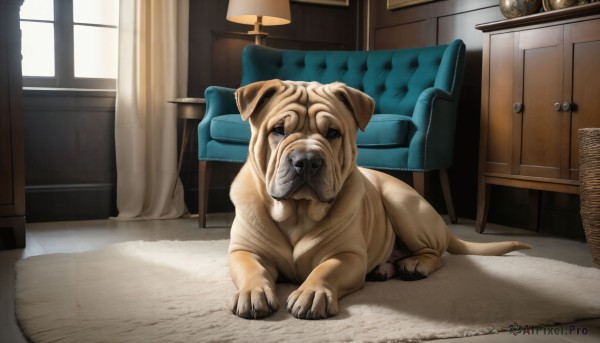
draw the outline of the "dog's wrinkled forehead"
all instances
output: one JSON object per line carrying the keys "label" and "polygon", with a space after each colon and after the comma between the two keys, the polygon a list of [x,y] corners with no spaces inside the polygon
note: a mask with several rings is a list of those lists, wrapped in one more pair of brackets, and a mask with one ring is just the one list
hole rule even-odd
{"label": "dog's wrinkled forehead", "polygon": [[237,105],[243,119],[245,120],[259,113],[267,105],[277,108],[285,104],[292,104],[296,106],[301,106],[305,109],[313,106],[315,111],[320,110],[318,104],[325,105],[341,104],[346,107],[353,116],[358,127],[363,131],[372,115],[374,107],[374,102],[368,95],[338,82],[326,84],[315,82],[270,80],[253,83],[238,89],[235,94]]}

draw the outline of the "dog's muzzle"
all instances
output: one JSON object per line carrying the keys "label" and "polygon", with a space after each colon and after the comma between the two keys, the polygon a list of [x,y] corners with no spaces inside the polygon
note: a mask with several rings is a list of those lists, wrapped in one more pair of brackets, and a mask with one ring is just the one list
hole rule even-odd
{"label": "dog's muzzle", "polygon": [[321,202],[333,203],[335,197],[329,197],[323,194],[325,174],[325,159],[316,151],[304,149],[295,149],[284,157],[278,168],[275,186],[271,188],[270,195],[276,200],[282,200],[290,198],[299,199],[315,199]]}

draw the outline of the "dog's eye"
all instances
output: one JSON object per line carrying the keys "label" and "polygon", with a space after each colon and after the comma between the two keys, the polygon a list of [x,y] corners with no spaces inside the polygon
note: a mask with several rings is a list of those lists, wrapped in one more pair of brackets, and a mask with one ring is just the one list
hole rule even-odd
{"label": "dog's eye", "polygon": [[326,136],[327,139],[333,139],[337,138],[341,136],[341,134],[338,130],[332,129],[328,129]]}
{"label": "dog's eye", "polygon": [[278,127],[274,127],[271,131],[272,134],[281,135],[281,136],[285,135],[284,127],[282,126],[276,126]]}

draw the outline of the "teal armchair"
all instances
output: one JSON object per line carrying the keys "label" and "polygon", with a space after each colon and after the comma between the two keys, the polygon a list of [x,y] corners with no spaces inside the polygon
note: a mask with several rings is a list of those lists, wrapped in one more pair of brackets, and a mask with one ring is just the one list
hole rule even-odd
{"label": "teal armchair", "polygon": [[[446,169],[452,165],[457,106],[465,67],[465,46],[461,40],[456,40],[447,45],[395,50],[357,51],[315,51],[283,50],[254,45],[247,45],[242,52],[242,78],[240,87],[261,80],[276,79],[328,83],[338,81],[365,92],[375,100],[375,113],[364,132],[359,132],[357,138],[358,154],[357,165],[376,169],[410,171],[413,176],[413,186],[419,193],[424,194],[425,172],[439,171],[442,188],[450,221],[456,221]],[[243,163],[247,159],[250,126],[240,118],[234,98],[235,89],[212,86],[205,90],[206,113],[198,128],[199,190],[199,225],[205,228],[210,176],[210,161]]]}

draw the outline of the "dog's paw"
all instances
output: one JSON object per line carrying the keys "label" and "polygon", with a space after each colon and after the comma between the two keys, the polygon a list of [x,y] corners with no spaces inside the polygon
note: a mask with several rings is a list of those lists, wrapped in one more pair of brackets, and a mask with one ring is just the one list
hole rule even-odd
{"label": "dog's paw", "polygon": [[424,279],[430,274],[441,267],[441,261],[439,257],[432,254],[425,254],[421,255],[417,255],[405,258],[397,262],[398,274],[400,279],[406,281],[412,281]]}
{"label": "dog's paw", "polygon": [[287,309],[295,318],[314,320],[323,319],[334,316],[338,314],[337,297],[328,289],[323,287],[305,288],[301,286],[299,289],[291,293],[287,301]]}
{"label": "dog's paw", "polygon": [[259,288],[239,290],[232,295],[229,306],[232,313],[242,318],[249,319],[257,319],[266,317],[277,311],[278,307],[278,302],[274,290],[267,286],[259,287]]}
{"label": "dog's paw", "polygon": [[375,267],[373,270],[366,275],[366,281],[377,282],[381,282],[389,280],[397,275],[397,271],[395,267],[392,263],[385,263]]}
{"label": "dog's paw", "polygon": [[399,279],[405,281],[415,281],[427,278],[427,275],[421,274],[420,272],[416,271],[412,271],[412,272],[405,269],[399,269],[398,276]]}

